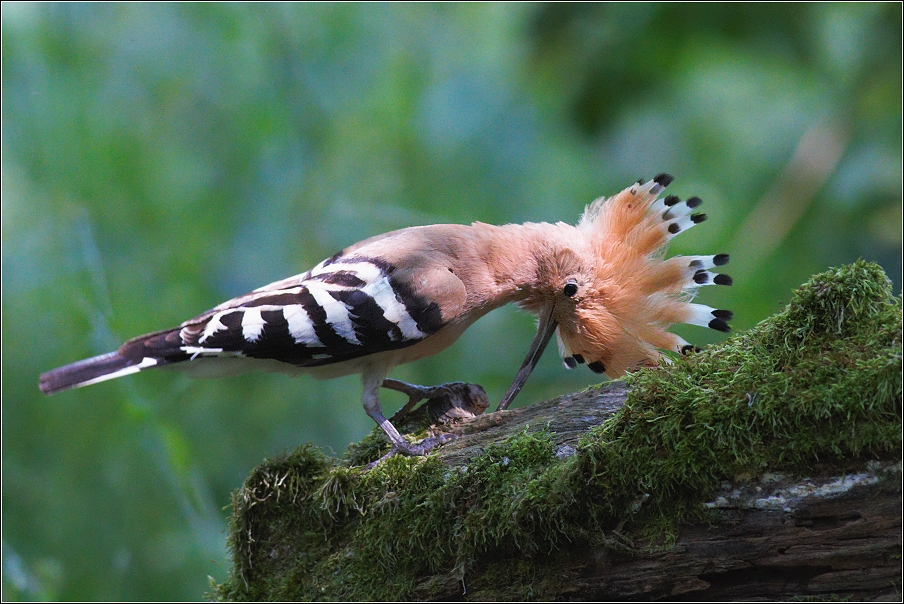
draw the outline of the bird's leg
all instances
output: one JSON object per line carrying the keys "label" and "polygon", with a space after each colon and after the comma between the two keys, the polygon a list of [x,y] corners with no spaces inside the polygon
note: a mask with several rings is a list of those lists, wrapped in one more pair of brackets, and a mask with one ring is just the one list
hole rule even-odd
{"label": "bird's leg", "polygon": [[409,399],[403,407],[393,415],[392,420],[396,421],[405,416],[420,401],[438,399],[443,402],[431,409],[434,419],[447,420],[457,417],[461,418],[473,417],[482,413],[489,406],[485,391],[478,385],[461,382],[452,382],[428,387],[411,384],[397,380],[388,378],[383,380],[382,387],[408,395]]}
{"label": "bird's leg", "polygon": [[363,378],[363,391],[362,402],[366,412],[386,434],[392,444],[393,452],[400,452],[410,455],[422,455],[427,454],[420,447],[410,444],[398,431],[389,419],[383,415],[379,399],[379,391],[382,381],[382,377],[365,376]]}
{"label": "bird's leg", "polygon": [[384,388],[392,390],[408,395],[409,399],[403,407],[393,415],[393,419],[398,419],[406,415],[416,404],[422,400],[428,399],[440,393],[439,387],[427,387],[411,384],[394,379],[386,378],[381,385]]}
{"label": "bird's leg", "polygon": [[436,446],[455,438],[453,434],[440,434],[423,440],[416,444],[409,443],[399,432],[390,420],[386,419],[383,414],[379,399],[379,390],[383,382],[383,375],[369,375],[365,374],[362,378],[363,386],[363,394],[362,401],[366,412],[378,425],[384,432],[392,444],[390,452],[366,467],[371,468],[388,458],[399,453],[414,456],[421,456],[425,455]]}

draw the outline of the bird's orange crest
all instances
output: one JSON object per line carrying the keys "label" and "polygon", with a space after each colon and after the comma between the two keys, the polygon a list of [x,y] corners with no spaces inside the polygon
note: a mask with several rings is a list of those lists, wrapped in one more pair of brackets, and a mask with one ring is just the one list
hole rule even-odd
{"label": "bird's orange crest", "polygon": [[576,226],[592,252],[575,279],[574,292],[556,306],[554,317],[557,323],[560,350],[568,367],[584,361],[595,370],[616,378],[631,369],[656,364],[661,357],[660,349],[684,353],[693,348],[680,337],[666,331],[671,324],[690,323],[727,331],[730,312],[691,303],[698,286],[712,284],[731,284],[730,276],[711,273],[706,269],[728,262],[727,255],[664,258],[669,239],[706,219],[706,215],[693,210],[702,202],[695,196],[681,202],[675,195],[661,199],[657,196],[671,181],[671,177],[662,174],[648,183],[639,182],[608,199],[600,198],[589,205]]}

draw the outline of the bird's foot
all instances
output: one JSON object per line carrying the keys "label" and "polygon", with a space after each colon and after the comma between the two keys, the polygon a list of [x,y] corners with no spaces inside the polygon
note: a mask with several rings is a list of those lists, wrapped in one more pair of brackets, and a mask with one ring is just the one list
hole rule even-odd
{"label": "bird's foot", "polygon": [[412,444],[405,441],[398,443],[394,443],[390,451],[378,459],[365,465],[365,470],[370,470],[390,458],[400,454],[411,456],[425,456],[435,447],[458,438],[457,435],[449,433],[442,433],[437,435],[426,438],[418,443]]}
{"label": "bird's foot", "polygon": [[454,382],[428,387],[415,385],[391,379],[384,379],[382,387],[400,392],[409,396],[409,401],[391,418],[393,422],[402,418],[409,413],[418,402],[427,399],[426,405],[430,418],[433,422],[446,423],[454,419],[466,419],[475,417],[483,413],[489,406],[488,398],[484,389],[479,385],[460,382]]}
{"label": "bird's foot", "polygon": [[[478,385],[456,382],[429,387],[420,386],[386,378],[380,386],[409,395],[409,401],[389,420],[382,416],[379,407],[371,408],[365,402],[365,407],[386,435],[392,445],[390,451],[375,461],[365,465],[366,469],[372,468],[389,458],[399,454],[411,456],[424,456],[437,446],[455,439],[457,435],[446,433],[435,434],[415,444],[410,443],[399,433],[399,428],[408,433],[420,431],[434,424],[447,424],[454,420],[472,418],[484,412],[489,406],[488,398],[483,388]],[[426,399],[427,402],[414,412],[410,413],[418,402]]]}

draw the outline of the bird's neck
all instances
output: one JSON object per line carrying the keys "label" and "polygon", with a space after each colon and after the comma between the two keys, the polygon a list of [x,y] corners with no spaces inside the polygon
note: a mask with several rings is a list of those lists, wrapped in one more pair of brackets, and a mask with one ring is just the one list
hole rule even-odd
{"label": "bird's neck", "polygon": [[552,294],[557,271],[561,268],[563,254],[567,257],[577,244],[577,230],[572,226],[563,224],[533,223],[497,226],[475,223],[469,227],[473,235],[470,244],[478,262],[467,263],[472,268],[461,276],[469,292],[477,292],[469,302],[472,308],[479,307],[487,312],[509,303],[517,303],[530,310],[535,310],[547,296]]}

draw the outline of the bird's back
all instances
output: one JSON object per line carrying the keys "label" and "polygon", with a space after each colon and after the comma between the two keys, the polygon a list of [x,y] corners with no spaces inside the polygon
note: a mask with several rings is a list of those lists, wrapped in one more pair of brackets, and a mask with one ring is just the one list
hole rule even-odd
{"label": "bird's back", "polygon": [[[417,240],[423,241],[423,229],[453,228],[460,225],[438,225],[402,230],[366,240],[332,256],[305,273],[264,286],[248,294],[230,300],[183,323],[180,327],[147,334],[128,341],[116,352],[58,368],[41,376],[41,389],[48,393],[124,375],[146,368],[177,365],[195,375],[209,377],[257,369],[296,372],[309,370],[317,376],[333,376],[360,372],[359,358],[373,356],[387,358],[386,365],[397,364],[389,353],[418,344],[444,328],[464,301],[466,291],[460,281],[442,266],[441,253],[431,249],[411,250]],[[423,291],[423,283],[430,281],[433,293]],[[405,263],[394,264],[393,257],[406,258]],[[319,367],[347,364],[320,372]]]}

